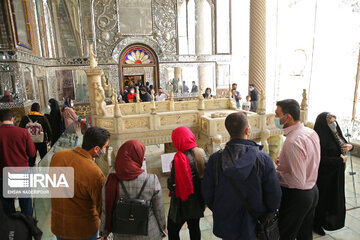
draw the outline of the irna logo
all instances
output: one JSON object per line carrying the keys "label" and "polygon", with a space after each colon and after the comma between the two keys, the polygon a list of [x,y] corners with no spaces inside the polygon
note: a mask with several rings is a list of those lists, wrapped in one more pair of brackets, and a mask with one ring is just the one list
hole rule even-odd
{"label": "irna logo", "polygon": [[74,195],[74,169],[71,167],[3,167],[3,191],[2,193],[5,198],[13,198],[17,197],[22,198],[27,198],[31,197],[36,198],[72,198]]}
{"label": "irna logo", "polygon": [[64,187],[69,187],[69,185],[66,178],[64,174],[59,174],[53,173],[55,174],[33,173],[28,174],[18,173],[12,173],[8,172],[8,186],[12,188],[25,188],[32,187],[30,188],[47,187],[45,188],[51,187],[55,188]]}

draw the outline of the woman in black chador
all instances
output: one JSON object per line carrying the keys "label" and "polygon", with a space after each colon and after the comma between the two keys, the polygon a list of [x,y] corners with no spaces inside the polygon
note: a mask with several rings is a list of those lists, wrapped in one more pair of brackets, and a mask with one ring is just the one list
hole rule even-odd
{"label": "woman in black chador", "polygon": [[331,231],[344,227],[345,219],[345,194],[344,190],[345,170],[345,163],[347,159],[346,153],[352,150],[353,146],[347,143],[337,122],[335,116],[327,112],[322,112],[317,118],[315,123],[314,130],[319,134],[321,149],[321,159],[318,174],[317,184],[319,191],[319,201],[316,209],[314,221],[314,231],[320,235],[326,235],[323,229]]}
{"label": "woman in black chador", "polygon": [[61,136],[62,132],[61,125],[62,127],[62,121],[61,114],[59,106],[58,101],[52,98],[52,99],[49,100],[49,106],[51,110],[51,111],[49,115],[46,115],[50,124],[52,131],[51,147],[52,146],[53,146],[59,138]]}

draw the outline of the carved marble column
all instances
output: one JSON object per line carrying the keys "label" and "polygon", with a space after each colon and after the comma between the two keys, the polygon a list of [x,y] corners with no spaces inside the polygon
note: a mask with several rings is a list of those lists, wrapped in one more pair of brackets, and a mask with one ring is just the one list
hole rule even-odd
{"label": "carved marble column", "polygon": [[[175,67],[174,70],[174,79],[177,80],[182,80],[182,68],[180,67]],[[179,83],[180,85],[180,82]]]}
{"label": "carved marble column", "polygon": [[100,68],[96,68],[98,67],[94,68],[89,68],[84,70],[87,75],[89,90],[89,96],[91,112],[92,115],[97,115],[96,103],[96,99],[95,90],[96,92],[95,86],[102,89],[101,78],[102,73],[103,75],[103,70]]}
{"label": "carved marble column", "polygon": [[266,92],[266,0],[250,0],[250,37],[249,42],[250,46],[249,55],[249,83],[254,83],[256,87],[261,94]]}
{"label": "carved marble column", "polygon": [[195,0],[196,17],[195,38],[195,51],[197,56],[206,54],[206,50],[205,47],[206,46],[205,41],[206,37],[205,36],[205,29],[204,24],[205,26],[204,6],[206,0]]}
{"label": "carved marble column", "polygon": [[171,80],[173,72],[173,70],[169,68],[167,68],[166,71],[166,83],[167,83]]}
{"label": "carved marble column", "polygon": [[198,102],[199,100],[198,106],[199,114],[202,115],[204,114],[203,110],[205,109],[204,99],[202,93],[202,88],[199,88],[198,97]]}
{"label": "carved marble column", "polygon": [[203,90],[204,92],[207,87],[212,87],[206,84],[209,82],[212,82],[213,78],[212,73],[212,67],[210,66],[200,66],[202,65],[198,66],[198,70],[199,88],[199,92],[201,88],[202,92]]}

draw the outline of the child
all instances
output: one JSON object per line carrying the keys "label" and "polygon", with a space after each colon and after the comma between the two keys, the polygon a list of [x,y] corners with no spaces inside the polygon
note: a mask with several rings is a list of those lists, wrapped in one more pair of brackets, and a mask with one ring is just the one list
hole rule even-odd
{"label": "child", "polygon": [[242,105],[242,109],[246,111],[249,111],[251,106],[251,102],[249,101],[251,101],[251,97],[249,95],[247,96],[246,97],[246,103],[245,101]]}

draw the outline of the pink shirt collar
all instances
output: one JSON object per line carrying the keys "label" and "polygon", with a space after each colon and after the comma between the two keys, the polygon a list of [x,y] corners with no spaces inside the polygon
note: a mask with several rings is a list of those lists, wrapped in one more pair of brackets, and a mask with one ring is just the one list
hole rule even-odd
{"label": "pink shirt collar", "polygon": [[285,137],[286,136],[288,135],[292,132],[303,128],[304,127],[303,123],[299,122],[289,127],[287,127],[283,129]]}

